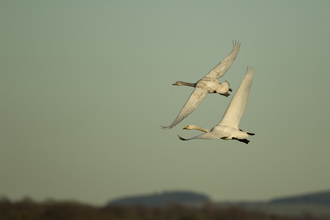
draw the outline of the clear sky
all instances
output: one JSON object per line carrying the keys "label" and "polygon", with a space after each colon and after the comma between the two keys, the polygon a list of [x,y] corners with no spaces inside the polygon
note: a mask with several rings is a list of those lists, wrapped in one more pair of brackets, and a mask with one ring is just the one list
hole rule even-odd
{"label": "clear sky", "polygon": [[[16,201],[27,195],[39,202],[49,198],[60,200],[72,199],[93,204],[102,205],[109,200],[123,196],[144,194],[174,190],[191,190],[207,194],[215,201],[266,200],[277,197],[326,190],[330,190],[330,149],[328,141],[330,122],[330,76],[329,71],[330,1],[307,1],[299,0],[283,1],[82,1],[14,1],[0,1],[0,194]],[[220,81],[228,80],[235,93],[244,76],[247,66],[254,66],[256,71],[247,106],[240,124],[241,129],[257,133],[248,145],[237,141],[205,140],[179,141],[177,134],[187,138],[197,135],[200,131],[186,131],[181,129],[190,123],[210,129],[219,122],[232,97],[210,94],[194,112],[171,130],[162,131],[160,125],[171,125],[193,88],[172,86],[175,81],[195,82],[206,74],[232,50],[232,41],[236,39],[241,41],[241,48],[233,65]]]}

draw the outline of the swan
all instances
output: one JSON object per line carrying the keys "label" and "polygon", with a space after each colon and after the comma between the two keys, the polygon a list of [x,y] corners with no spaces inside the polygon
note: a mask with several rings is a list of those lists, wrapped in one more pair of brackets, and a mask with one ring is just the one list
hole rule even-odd
{"label": "swan", "polygon": [[[171,85],[175,85],[179,86],[183,85],[192,87],[196,87],[196,84],[198,83],[191,83],[180,81],[178,81],[173,84]],[[227,97],[231,94],[228,93],[228,91],[232,92],[232,90],[230,87],[227,92],[222,93],[218,93],[219,94]],[[207,93],[216,93],[218,92],[214,91],[210,91]],[[225,82],[227,82],[226,80]]]}
{"label": "swan", "polygon": [[244,112],[246,106],[254,75],[255,70],[251,67],[248,67],[244,78],[239,88],[233,97],[220,123],[215,126],[211,129],[207,129],[203,128],[193,125],[188,125],[183,129],[190,130],[194,129],[204,131],[206,133],[187,139],[183,138],[178,135],[179,139],[185,141],[195,139],[208,139],[212,140],[216,139],[233,140],[237,140],[244,143],[248,144],[249,142],[248,137],[256,134],[247,131],[243,131],[238,128],[239,123]]}
{"label": "swan", "polygon": [[220,84],[218,78],[222,77],[230,67],[233,63],[239,51],[240,47],[240,41],[233,41],[233,48],[230,54],[215,67],[205,76],[201,79],[194,83],[190,83],[178,81],[171,85],[183,86],[182,85],[193,87],[195,88],[178,115],[171,125],[167,126],[160,126],[164,129],[169,129],[173,127],[182,121],[186,117],[194,111],[204,99],[208,93],[217,93],[224,96],[228,97],[229,95],[228,91],[232,91],[230,84],[226,81]]}

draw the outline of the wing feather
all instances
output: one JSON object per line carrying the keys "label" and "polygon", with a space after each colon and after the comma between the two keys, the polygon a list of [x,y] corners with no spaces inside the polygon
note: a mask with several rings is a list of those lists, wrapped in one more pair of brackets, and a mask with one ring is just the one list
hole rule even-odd
{"label": "wing feather", "polygon": [[179,123],[196,109],[199,105],[204,99],[207,95],[208,91],[205,89],[199,88],[195,88],[194,90],[188,99],[178,115],[175,120],[174,120],[170,126],[163,126],[161,127],[165,129],[167,128],[169,129],[173,127]]}
{"label": "wing feather", "polygon": [[187,141],[187,140],[198,139],[203,139],[214,140],[219,139],[223,137],[225,137],[221,135],[221,134],[213,132],[209,132],[207,133],[201,134],[193,137],[191,138],[186,139],[179,136],[180,140]]}
{"label": "wing feather", "polygon": [[239,87],[239,88],[233,97],[222,119],[218,125],[234,127],[238,129],[238,125],[244,112],[247,102],[249,94],[251,88],[255,70],[251,67],[247,67],[246,74]]}
{"label": "wing feather", "polygon": [[209,77],[218,78],[222,77],[231,66],[236,58],[240,48],[240,42],[236,40],[234,41],[233,42],[233,48],[230,54],[215,67],[204,77]]}

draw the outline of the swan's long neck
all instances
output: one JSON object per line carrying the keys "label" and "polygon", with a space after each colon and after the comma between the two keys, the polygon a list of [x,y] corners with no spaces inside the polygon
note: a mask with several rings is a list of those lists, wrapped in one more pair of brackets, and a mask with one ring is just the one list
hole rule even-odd
{"label": "swan's long neck", "polygon": [[190,86],[191,87],[195,87],[196,83],[193,83],[183,82],[181,80],[180,85]]}
{"label": "swan's long neck", "polygon": [[206,133],[210,132],[210,129],[203,128],[196,126],[194,128],[195,130],[199,130],[205,132]]}

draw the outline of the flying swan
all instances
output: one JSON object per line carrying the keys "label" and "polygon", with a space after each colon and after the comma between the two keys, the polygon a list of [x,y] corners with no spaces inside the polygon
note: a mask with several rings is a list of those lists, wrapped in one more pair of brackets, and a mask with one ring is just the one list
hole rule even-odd
{"label": "flying swan", "polygon": [[254,75],[255,70],[251,67],[248,67],[244,78],[239,88],[233,97],[222,119],[219,124],[210,129],[201,128],[197,126],[193,125],[188,125],[183,129],[190,130],[200,130],[206,133],[187,139],[183,138],[178,135],[179,139],[185,141],[195,139],[208,139],[212,140],[216,139],[233,140],[237,140],[244,143],[248,144],[249,140],[246,139],[251,135],[255,135],[254,133],[246,132],[239,129],[238,126],[246,106]]}
{"label": "flying swan", "polygon": [[228,82],[226,80],[221,84],[218,79],[223,76],[233,63],[239,51],[240,47],[240,41],[233,41],[233,48],[230,54],[215,67],[205,76],[201,79],[195,83],[190,83],[179,81],[176,82],[172,85],[182,86],[180,85],[190,86],[195,88],[178,115],[171,125],[167,126],[160,126],[164,129],[169,129],[173,127],[182,121],[186,117],[194,111],[204,99],[208,93],[217,93],[224,96],[228,97],[229,95],[228,91],[232,91]]}

